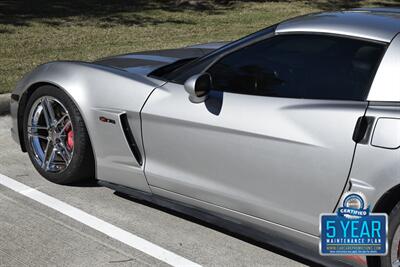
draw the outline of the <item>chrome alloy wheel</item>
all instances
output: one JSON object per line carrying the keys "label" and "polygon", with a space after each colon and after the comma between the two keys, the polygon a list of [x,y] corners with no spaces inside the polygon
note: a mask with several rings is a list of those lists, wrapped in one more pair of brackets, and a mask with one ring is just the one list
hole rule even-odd
{"label": "chrome alloy wheel", "polygon": [[66,169],[71,161],[74,150],[74,134],[73,127],[69,113],[62,103],[53,97],[49,96],[42,96],[36,100],[33,104],[29,114],[27,129],[29,143],[31,147],[36,161],[41,168],[46,172],[59,173]]}
{"label": "chrome alloy wheel", "polygon": [[400,267],[400,224],[397,228],[392,241],[392,245],[390,253],[391,257],[392,267]]}

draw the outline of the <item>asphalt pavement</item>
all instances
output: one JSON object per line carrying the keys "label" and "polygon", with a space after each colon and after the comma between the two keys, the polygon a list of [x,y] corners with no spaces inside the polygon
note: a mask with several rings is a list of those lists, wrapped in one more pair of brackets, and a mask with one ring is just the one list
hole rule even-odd
{"label": "asphalt pavement", "polygon": [[[30,187],[32,191],[39,191],[79,210],[78,217],[82,213],[89,214],[115,228],[137,237],[189,261],[204,266],[303,266],[304,261],[293,255],[224,231],[191,218],[153,205],[116,194],[113,190],[99,186],[93,183],[85,186],[62,186],[50,183],[40,176],[33,167],[27,155],[21,151],[10,135],[10,126],[11,120],[9,116],[0,116],[0,174],[8,177]],[[44,205],[25,195],[0,184],[0,266],[162,266],[167,265],[166,261],[161,260],[150,253],[145,253],[135,247],[107,235],[106,231],[99,231],[100,226],[89,226],[78,219],[64,214],[53,208],[54,204]]]}

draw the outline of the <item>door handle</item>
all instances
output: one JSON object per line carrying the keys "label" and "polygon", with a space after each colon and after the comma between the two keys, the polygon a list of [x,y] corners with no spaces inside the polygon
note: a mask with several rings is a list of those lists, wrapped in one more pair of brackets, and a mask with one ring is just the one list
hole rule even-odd
{"label": "door handle", "polygon": [[368,140],[368,137],[371,131],[372,126],[374,121],[374,117],[364,116],[360,117],[359,117],[355,126],[355,127],[352,138],[355,143],[359,143],[366,144]]}

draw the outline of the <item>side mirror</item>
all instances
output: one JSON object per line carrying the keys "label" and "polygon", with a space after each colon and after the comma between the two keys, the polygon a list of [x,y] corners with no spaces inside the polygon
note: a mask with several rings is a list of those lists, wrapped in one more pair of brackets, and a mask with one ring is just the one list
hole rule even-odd
{"label": "side mirror", "polygon": [[212,85],[211,84],[211,78],[210,74],[206,73],[200,73],[202,74],[198,74],[191,77],[185,82],[184,87],[186,91],[189,95],[189,100],[194,103],[199,103],[204,102],[207,98],[208,94],[211,89]]}

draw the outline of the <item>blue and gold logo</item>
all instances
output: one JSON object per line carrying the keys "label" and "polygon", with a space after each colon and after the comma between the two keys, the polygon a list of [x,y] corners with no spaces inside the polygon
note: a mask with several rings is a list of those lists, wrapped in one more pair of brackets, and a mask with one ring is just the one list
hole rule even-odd
{"label": "blue and gold logo", "polygon": [[337,213],[327,214],[320,215],[320,251],[321,255],[386,255],[388,246],[387,241],[387,236],[388,222],[386,214],[370,213],[370,208],[367,204],[365,196],[361,193],[355,192],[347,192],[342,198]]}

